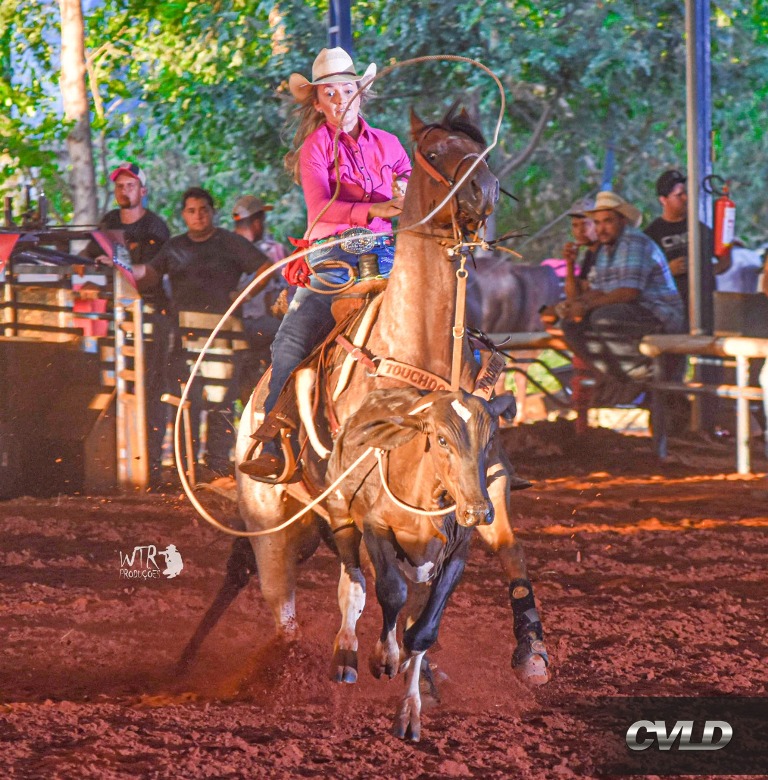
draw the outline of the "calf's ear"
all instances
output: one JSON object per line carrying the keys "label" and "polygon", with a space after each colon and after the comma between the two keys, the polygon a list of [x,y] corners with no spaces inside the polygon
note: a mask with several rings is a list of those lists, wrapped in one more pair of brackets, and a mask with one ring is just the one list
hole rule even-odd
{"label": "calf's ear", "polygon": [[516,414],[516,404],[515,397],[510,394],[505,394],[494,398],[488,402],[489,411],[492,416],[497,417],[501,417],[508,422],[513,420]]}
{"label": "calf's ear", "polygon": [[387,451],[395,449],[408,443],[423,430],[423,423],[418,416],[392,417],[368,421],[349,430],[345,435],[345,442],[355,447],[362,446],[370,446]]}

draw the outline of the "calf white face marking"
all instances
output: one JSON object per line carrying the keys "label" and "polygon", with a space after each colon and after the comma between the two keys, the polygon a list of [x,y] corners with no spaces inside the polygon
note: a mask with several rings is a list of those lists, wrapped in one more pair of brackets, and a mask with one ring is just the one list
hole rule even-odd
{"label": "calf white face marking", "polygon": [[457,399],[456,399],[451,402],[451,406],[456,413],[466,424],[472,416],[471,411],[466,407]]}

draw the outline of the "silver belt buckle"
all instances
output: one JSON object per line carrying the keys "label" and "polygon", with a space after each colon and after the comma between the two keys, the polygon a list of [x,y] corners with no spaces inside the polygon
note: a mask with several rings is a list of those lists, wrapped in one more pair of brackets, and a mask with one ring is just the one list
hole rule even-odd
{"label": "silver belt buckle", "polygon": [[359,255],[370,251],[374,248],[376,240],[371,229],[361,227],[352,227],[341,233],[340,237],[342,240],[340,244],[341,249],[350,254]]}

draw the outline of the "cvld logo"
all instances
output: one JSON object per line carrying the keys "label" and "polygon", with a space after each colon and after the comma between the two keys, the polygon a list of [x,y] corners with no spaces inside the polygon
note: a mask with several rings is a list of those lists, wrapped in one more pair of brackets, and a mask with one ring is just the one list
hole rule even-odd
{"label": "cvld logo", "polygon": [[[679,736],[678,751],[711,751],[723,749],[731,740],[733,736],[733,729],[726,721],[707,720],[704,725],[701,742],[692,742],[694,721],[677,721],[669,732],[664,721],[655,721],[641,720],[632,724],[626,732],[626,743],[631,750],[638,751],[646,750],[656,741],[659,750],[669,751]],[[715,742],[715,730],[719,730],[719,739]]]}

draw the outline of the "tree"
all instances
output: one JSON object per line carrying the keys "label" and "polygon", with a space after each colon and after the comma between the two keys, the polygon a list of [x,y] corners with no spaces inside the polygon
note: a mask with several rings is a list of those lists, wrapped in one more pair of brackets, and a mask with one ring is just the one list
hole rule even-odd
{"label": "tree", "polygon": [[59,0],[61,15],[61,75],[60,82],[65,119],[72,123],[67,139],[71,168],[70,175],[75,224],[96,224],[98,220],[98,210],[91,135],[90,109],[85,76],[86,69],[84,43],[84,29],[81,0]]}
{"label": "tree", "polygon": [[[487,64],[502,79],[508,99],[500,139],[490,163],[519,201],[503,201],[498,211],[498,231],[521,227],[531,234],[564,212],[570,202],[599,186],[605,150],[612,142],[616,150],[615,188],[651,216],[657,211],[653,182],[663,168],[685,165],[685,53],[683,5],[679,0],[603,0],[593,3],[564,0],[427,0],[408,4],[377,0],[357,0],[353,6],[355,58],[361,67],[374,60],[381,68],[403,58],[458,52]],[[284,85],[291,71],[309,72],[313,57],[326,42],[326,0],[101,0],[86,16],[86,61],[93,108],[92,122],[101,151],[99,179],[105,181],[107,168],[124,158],[138,162],[149,172],[151,204],[179,227],[177,196],[190,184],[208,186],[225,209],[243,191],[253,191],[276,204],[269,221],[281,236],[302,234],[304,226],[302,198],[281,167],[290,136],[283,129],[293,107]],[[765,0],[719,0],[712,18],[713,122],[723,141],[715,171],[732,179],[739,208],[739,231],[750,240],[768,238],[768,206],[762,196],[762,172],[768,164],[768,143],[762,130],[768,80]],[[0,0],[0,40],[13,48],[0,59],[0,96],[13,106],[0,120],[0,130],[27,131],[25,142],[7,141],[6,169],[31,173],[59,198],[59,213],[66,215],[66,201],[56,175],[56,156],[64,141],[58,110],[41,75],[55,71],[56,33],[46,9],[53,0]],[[376,98],[365,108],[375,123],[406,138],[410,105],[427,117],[437,117],[458,97],[475,110],[488,134],[496,122],[499,100],[493,82],[478,68],[430,60],[412,68],[398,70],[375,84]],[[537,260],[559,247],[568,225],[526,248],[526,259]]]}

